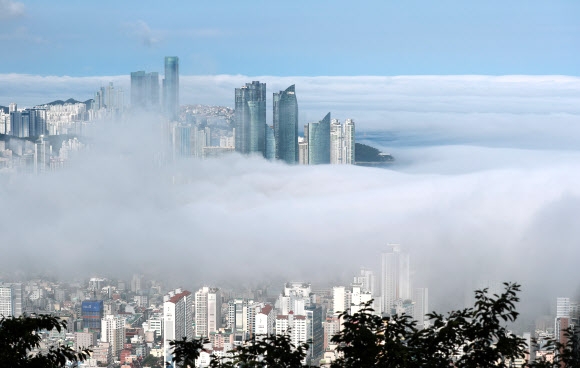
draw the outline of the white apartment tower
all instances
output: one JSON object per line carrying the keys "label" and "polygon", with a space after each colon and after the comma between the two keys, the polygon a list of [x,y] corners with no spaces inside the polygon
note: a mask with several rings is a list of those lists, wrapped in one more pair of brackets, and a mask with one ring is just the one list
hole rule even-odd
{"label": "white apartment tower", "polygon": [[558,297],[556,305],[556,315],[554,329],[554,336],[556,341],[563,342],[560,339],[562,334],[561,332],[569,326],[570,320],[570,308],[571,310],[570,298],[564,297]]}
{"label": "white apartment tower", "polygon": [[342,139],[343,137],[342,148],[342,164],[355,164],[355,122],[351,119],[346,119],[346,120],[343,126]]}
{"label": "white apartment tower", "polygon": [[193,331],[192,327],[193,317],[193,299],[190,292],[186,290],[177,289],[164,296],[163,311],[163,328],[164,356],[165,362],[171,362],[173,357],[173,353],[171,348],[169,342],[173,340],[179,340],[185,337],[188,339],[193,339]]}
{"label": "white apartment tower", "polygon": [[342,164],[343,142],[343,130],[341,125],[338,119],[332,119],[330,127],[330,164]]}
{"label": "white apartment tower", "polygon": [[411,299],[410,290],[410,267],[409,254],[402,252],[400,245],[389,245],[390,249],[388,252],[382,253],[381,295],[382,301],[382,312],[389,314],[396,300],[400,299],[404,300]]}
{"label": "white apartment tower", "polygon": [[121,317],[110,315],[108,315],[101,319],[101,341],[110,343],[112,348],[112,354],[118,357],[120,353],[123,349],[125,341],[125,319]]}
{"label": "white apartment tower", "polygon": [[22,284],[18,283],[12,284],[0,284],[0,314],[6,317],[10,316],[19,317],[22,315],[23,309],[22,304],[23,300],[22,295]]}
{"label": "white apartment tower", "polygon": [[417,321],[417,328],[423,328],[427,327],[428,322],[425,316],[429,312],[428,299],[428,288],[415,288],[413,294],[413,301],[415,302],[414,309],[414,314],[413,318]]}
{"label": "white apartment tower", "polygon": [[334,314],[339,314],[346,311],[347,306],[346,303],[346,291],[344,286],[337,286],[333,287],[333,310]]}
{"label": "white apartment tower", "polygon": [[213,332],[217,332],[221,326],[221,292],[216,288],[203,287],[195,293],[195,337],[208,337]]}
{"label": "white apartment tower", "polygon": [[330,127],[330,164],[355,164],[355,122],[351,119],[346,119],[345,123],[342,125],[338,119],[332,119]]}

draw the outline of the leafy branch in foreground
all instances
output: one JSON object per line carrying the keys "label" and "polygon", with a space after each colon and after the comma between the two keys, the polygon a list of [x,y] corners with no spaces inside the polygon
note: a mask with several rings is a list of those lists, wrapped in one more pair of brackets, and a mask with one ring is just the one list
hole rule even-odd
{"label": "leafy branch in foreground", "polygon": [[91,350],[87,349],[76,351],[67,346],[61,345],[57,345],[49,347],[47,353],[35,353],[34,350],[39,349],[42,337],[40,331],[50,331],[55,329],[59,332],[66,328],[66,321],[63,321],[56,317],[48,315],[24,315],[19,317],[0,317],[0,361],[2,366],[13,367],[51,368],[64,367],[68,364],[75,366],[89,357]]}

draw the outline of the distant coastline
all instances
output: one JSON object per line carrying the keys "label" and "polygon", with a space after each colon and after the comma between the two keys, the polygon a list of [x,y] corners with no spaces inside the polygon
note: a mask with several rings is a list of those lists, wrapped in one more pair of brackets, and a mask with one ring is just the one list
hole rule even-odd
{"label": "distant coastline", "polygon": [[382,167],[390,165],[394,163],[394,157],[390,154],[382,152],[376,148],[371,146],[359,143],[355,143],[355,165],[369,167]]}

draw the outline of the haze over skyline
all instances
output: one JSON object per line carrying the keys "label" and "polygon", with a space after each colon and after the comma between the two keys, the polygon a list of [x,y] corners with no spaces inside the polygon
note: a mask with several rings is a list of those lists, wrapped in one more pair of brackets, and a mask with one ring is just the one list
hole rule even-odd
{"label": "haze over skyline", "polygon": [[[338,119],[355,118],[360,141],[370,143],[394,155],[397,163],[387,170],[352,167],[294,167],[236,155],[223,160],[179,162],[175,167],[159,168],[152,159],[160,134],[146,117],[136,116],[124,126],[106,126],[96,140],[102,143],[68,171],[43,177],[0,178],[0,219],[4,244],[9,244],[0,262],[1,270],[46,269],[57,273],[100,272],[134,272],[140,266],[191,282],[264,277],[276,273],[291,279],[346,279],[359,265],[371,263],[388,242],[401,243],[413,254],[413,267],[440,304],[451,303],[467,282],[483,277],[520,281],[535,299],[544,302],[560,293],[573,293],[580,285],[568,277],[575,272],[575,264],[551,264],[546,276],[546,260],[580,257],[575,241],[578,237],[580,201],[580,114],[579,25],[580,3],[571,1],[461,2],[372,2],[352,8],[347,2],[295,2],[291,4],[256,3],[254,8],[234,1],[223,4],[167,4],[127,2],[83,3],[0,0],[0,47],[7,51],[0,61],[0,105],[30,106],[58,99],[90,99],[99,86],[112,82],[128,91],[130,71],[162,71],[164,56],[180,56],[181,104],[198,103],[233,106],[233,89],[255,79],[267,83],[267,120],[271,122],[271,93],[296,84],[300,124],[319,120],[329,111]],[[162,262],[161,251],[168,256],[172,269]],[[212,256],[210,246],[228,257]],[[178,186],[172,183],[176,175],[183,179]]]}

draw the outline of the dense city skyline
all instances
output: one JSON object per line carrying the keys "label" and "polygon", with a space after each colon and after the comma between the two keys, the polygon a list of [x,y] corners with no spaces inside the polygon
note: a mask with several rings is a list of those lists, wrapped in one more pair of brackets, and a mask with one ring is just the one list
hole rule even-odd
{"label": "dense city skyline", "polygon": [[[443,312],[473,303],[466,293],[485,286],[497,293],[503,280],[522,283],[519,332],[558,337],[570,320],[580,320],[580,290],[575,263],[561,261],[580,257],[580,148],[580,28],[577,21],[580,3],[569,1],[464,2],[451,0],[430,4],[414,0],[403,3],[373,1],[356,5],[345,1],[329,2],[190,4],[115,2],[84,3],[0,0],[0,47],[5,51],[0,67],[0,185],[0,308],[48,310],[71,318],[75,343],[99,340],[98,359],[154,352],[168,357],[167,339],[160,341],[162,327],[200,336],[212,333],[215,352],[258,331],[297,329],[291,337],[300,344],[309,336],[319,336],[312,349],[319,359],[322,333],[327,339],[341,327],[336,312],[374,297],[376,308],[384,314],[408,312],[420,323],[427,308]],[[378,148],[373,157],[390,158],[365,167],[356,165],[355,142]],[[84,103],[32,107],[70,97]],[[264,285],[276,285],[276,296],[269,295]],[[217,333],[220,319],[228,334]],[[27,296],[19,305],[14,296]],[[136,344],[128,349],[121,340]]]}

